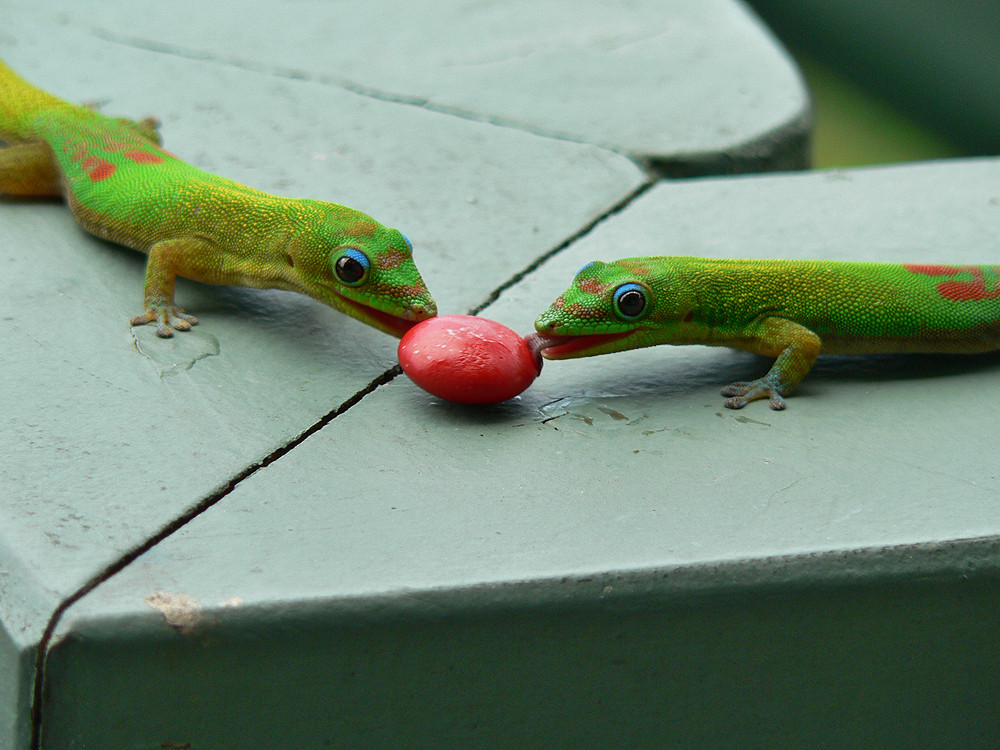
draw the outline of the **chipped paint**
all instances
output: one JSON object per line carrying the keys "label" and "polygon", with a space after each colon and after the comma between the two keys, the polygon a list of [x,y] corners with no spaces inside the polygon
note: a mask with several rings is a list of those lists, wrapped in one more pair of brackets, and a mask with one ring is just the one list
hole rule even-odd
{"label": "chipped paint", "polygon": [[143,600],[146,605],[159,612],[170,626],[185,634],[189,634],[195,631],[202,617],[202,605],[195,599],[186,593],[160,592],[155,592]]}

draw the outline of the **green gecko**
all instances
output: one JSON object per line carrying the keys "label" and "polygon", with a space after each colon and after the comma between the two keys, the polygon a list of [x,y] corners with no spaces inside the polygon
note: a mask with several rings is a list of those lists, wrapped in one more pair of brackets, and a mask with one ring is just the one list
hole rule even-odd
{"label": "green gecko", "polygon": [[821,352],[848,354],[895,352],[924,353],[975,353],[1000,350],[1000,266],[901,264],[796,260],[735,260],[688,257],[640,257],[588,264],[579,271],[569,289],[538,317],[529,343],[548,360],[588,356],[660,344],[695,344],[731,347],[777,359],[764,377],[728,385],[722,390],[727,408],[739,409],[755,399],[768,398],[772,409],[785,409],[785,399],[804,378]]}
{"label": "green gecko", "polygon": [[0,140],[9,145],[0,149],[0,193],[18,196],[64,196],[80,226],[95,235],[147,254],[143,313],[131,319],[132,326],[158,322],[157,335],[167,338],[173,330],[186,331],[198,321],[175,304],[174,292],[177,275],[207,283],[285,289],[303,293],[397,338],[417,322],[435,316],[437,309],[412,259],[412,247],[404,235],[351,208],[322,201],[277,197],[198,169],[161,148],[154,118],[138,121],[106,117],[90,109],[65,102],[26,82],[0,61]]}

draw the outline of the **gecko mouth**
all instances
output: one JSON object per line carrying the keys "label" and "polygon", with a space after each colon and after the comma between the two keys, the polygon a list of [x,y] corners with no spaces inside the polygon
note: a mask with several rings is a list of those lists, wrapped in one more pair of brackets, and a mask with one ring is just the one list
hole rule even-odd
{"label": "gecko mouth", "polygon": [[428,313],[423,311],[415,314],[414,318],[410,319],[394,315],[342,296],[339,297],[343,306],[341,310],[351,317],[355,318],[397,338],[401,338],[407,331],[421,321],[434,316],[435,310]]}
{"label": "gecko mouth", "polygon": [[605,352],[604,346],[620,340],[631,334],[635,331],[625,331],[607,334],[567,335],[557,335],[533,333],[524,338],[526,342],[538,361],[543,357],[547,359],[563,359],[597,355]]}

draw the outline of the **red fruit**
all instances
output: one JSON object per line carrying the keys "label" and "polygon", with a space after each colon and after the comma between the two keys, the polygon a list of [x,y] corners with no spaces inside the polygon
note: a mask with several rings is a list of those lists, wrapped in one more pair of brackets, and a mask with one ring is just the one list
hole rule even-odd
{"label": "red fruit", "polygon": [[469,404],[490,404],[510,399],[525,390],[540,372],[541,362],[521,336],[511,329],[495,321],[479,317],[463,315],[448,315],[427,319],[414,326],[402,337],[398,349],[398,357],[403,370],[415,384],[432,394],[451,401]]}

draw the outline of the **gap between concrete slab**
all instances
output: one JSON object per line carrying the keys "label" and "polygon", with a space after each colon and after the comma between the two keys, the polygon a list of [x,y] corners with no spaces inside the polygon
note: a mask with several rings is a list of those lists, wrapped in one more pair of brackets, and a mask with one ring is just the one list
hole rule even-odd
{"label": "gap between concrete slab", "polygon": [[601,148],[629,159],[648,171],[654,166],[654,162],[647,160],[645,164],[643,157],[627,153],[616,147],[605,143],[596,143],[561,132],[529,127],[525,124],[458,107],[436,104],[425,98],[387,91],[365,85],[351,79],[297,69],[259,64],[237,57],[220,57],[210,53],[121,34],[94,27],[90,32],[104,41],[157,53],[172,55],[183,58],[225,65],[243,70],[340,88],[351,93],[384,102],[416,107],[432,112],[527,133],[535,136]]}
{"label": "gap between concrete slab", "polygon": [[[380,387],[392,381],[403,372],[398,364],[384,372],[294,438],[259,461],[249,465],[226,483],[165,526],[158,532],[126,552],[99,571],[55,608],[40,639],[37,652],[31,714],[31,750],[41,750],[42,711],[44,696],[46,658],[56,629],[63,615],[71,606],[147,552],[221,501],[244,481],[286,455]],[[469,314],[476,315],[498,300],[502,294],[539,268],[559,253],[587,235],[603,222],[619,213],[656,184],[655,175],[650,178],[615,204],[495,288],[483,301],[470,310]]]}
{"label": "gap between concrete slab", "polygon": [[543,128],[455,106],[437,104],[424,97],[411,96],[371,87],[348,78],[291,68],[261,64],[238,57],[222,57],[203,51],[122,34],[95,27],[90,32],[104,41],[147,51],[228,66],[253,72],[336,87],[357,95],[384,102],[416,107],[439,114],[513,130],[544,138],[600,148],[627,158],[656,179],[686,179],[699,177],[808,169],[813,113],[810,108],[796,118],[747,142],[720,151],[683,153],[667,155],[632,153],[612,144],[590,140],[567,133]]}
{"label": "gap between concrete slab", "polygon": [[277,449],[258,462],[251,464],[214,492],[166,525],[158,532],[133,548],[99,571],[82,586],[59,604],[53,612],[38,644],[31,714],[32,727],[30,749],[37,750],[41,748],[41,718],[44,695],[44,683],[45,663],[50,644],[61,617],[71,606],[147,552],[219,502],[245,480],[284,456],[337,417],[360,402],[363,398],[402,373],[401,368],[397,365],[384,372],[293,439]]}
{"label": "gap between concrete slab", "polygon": [[543,254],[530,264],[494,289],[483,302],[470,309],[469,314],[477,315],[500,298],[503,292],[517,284],[558,254],[587,235],[600,224],[619,213],[654,186],[657,180],[651,175],[649,179],[633,190],[605,212],[586,224],[582,228],[559,244]]}

